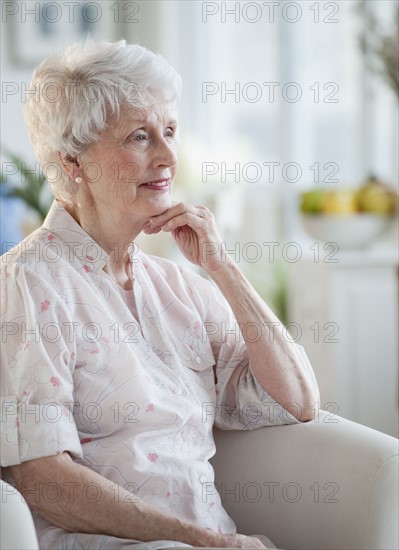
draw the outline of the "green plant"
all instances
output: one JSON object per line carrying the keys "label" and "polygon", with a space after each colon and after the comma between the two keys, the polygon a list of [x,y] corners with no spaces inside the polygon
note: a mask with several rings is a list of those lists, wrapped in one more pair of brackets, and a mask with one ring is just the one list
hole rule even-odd
{"label": "green plant", "polygon": [[359,38],[359,42],[360,48],[365,58],[366,64],[370,71],[381,76],[396,94],[399,98],[399,5],[396,9],[396,12],[393,18],[391,28],[387,30],[373,11],[374,5],[366,0],[360,0],[357,6],[358,12],[362,18],[364,26]]}
{"label": "green plant", "polygon": [[18,198],[26,204],[26,205],[37,213],[41,221],[44,220],[50,208],[52,200],[48,195],[48,190],[45,177],[42,172],[38,172],[27,166],[25,162],[18,156],[7,152],[6,156],[10,159],[10,163],[14,166],[16,170],[21,176],[18,184],[9,184],[10,174],[5,174],[3,168],[0,178],[0,184],[7,186],[7,190],[4,194],[5,197],[13,197]]}

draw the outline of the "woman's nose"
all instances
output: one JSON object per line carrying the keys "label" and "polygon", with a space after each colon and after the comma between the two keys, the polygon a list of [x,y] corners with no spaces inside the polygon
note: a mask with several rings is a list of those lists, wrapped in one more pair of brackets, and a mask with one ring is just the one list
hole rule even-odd
{"label": "woman's nose", "polygon": [[161,165],[171,167],[177,164],[177,155],[176,146],[175,142],[169,142],[163,138],[158,140],[154,160],[157,165]]}

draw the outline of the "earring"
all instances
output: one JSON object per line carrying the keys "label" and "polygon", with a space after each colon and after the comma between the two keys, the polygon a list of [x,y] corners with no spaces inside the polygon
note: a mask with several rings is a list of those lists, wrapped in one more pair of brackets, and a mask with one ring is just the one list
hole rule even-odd
{"label": "earring", "polygon": [[79,176],[75,178],[75,183],[80,184],[82,183],[82,177]]}

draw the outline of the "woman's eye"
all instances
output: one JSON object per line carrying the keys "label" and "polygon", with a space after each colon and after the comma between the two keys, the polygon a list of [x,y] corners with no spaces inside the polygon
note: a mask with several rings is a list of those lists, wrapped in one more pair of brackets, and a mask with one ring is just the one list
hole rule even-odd
{"label": "woman's eye", "polygon": [[174,137],[175,133],[173,129],[169,128],[166,131],[166,136],[169,137]]}
{"label": "woman's eye", "polygon": [[137,135],[133,138],[137,141],[145,141],[147,139],[147,135],[145,134],[141,134]]}

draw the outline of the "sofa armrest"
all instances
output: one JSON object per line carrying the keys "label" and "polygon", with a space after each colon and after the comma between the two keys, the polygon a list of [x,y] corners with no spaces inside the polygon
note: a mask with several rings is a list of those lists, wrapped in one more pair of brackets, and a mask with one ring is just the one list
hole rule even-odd
{"label": "sofa armrest", "polygon": [[212,462],[215,469],[216,483],[224,506],[236,523],[239,532],[247,534],[263,533],[270,537],[277,547],[289,550],[391,550],[398,549],[398,440],[389,436],[322,410],[314,421],[301,424],[262,428],[249,432],[214,430],[217,452]]}
{"label": "sofa armrest", "polygon": [[1,495],[0,508],[0,550],[38,550],[38,543],[34,525],[30,510],[26,502],[20,493],[13,487],[0,479],[0,491]]}

